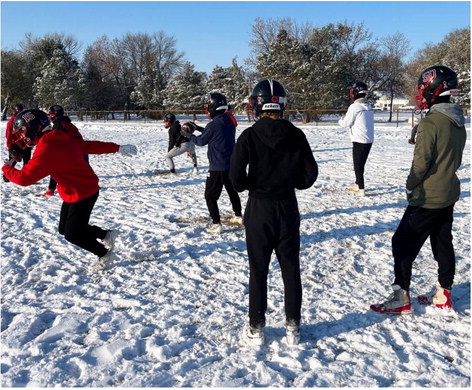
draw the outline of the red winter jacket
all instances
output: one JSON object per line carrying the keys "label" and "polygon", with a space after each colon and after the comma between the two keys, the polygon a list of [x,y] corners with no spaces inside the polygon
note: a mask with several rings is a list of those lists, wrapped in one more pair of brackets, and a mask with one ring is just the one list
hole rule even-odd
{"label": "red winter jacket", "polygon": [[30,161],[19,170],[11,166],[5,165],[2,170],[5,177],[14,183],[23,186],[31,185],[48,176],[52,176],[58,182],[57,189],[59,194],[64,201],[70,203],[76,202],[94,195],[99,189],[98,178],[90,166],[83,158],[83,154],[97,154],[116,153],[119,149],[119,145],[111,142],[88,141],[72,138],[62,130],[53,130],[46,133],[40,138],[33,156]]}
{"label": "red winter jacket", "polygon": [[8,149],[11,149],[13,146],[12,138],[11,137],[13,128],[14,120],[16,116],[14,115],[12,115],[7,123],[6,128],[6,134],[5,132],[6,138],[6,145]]}

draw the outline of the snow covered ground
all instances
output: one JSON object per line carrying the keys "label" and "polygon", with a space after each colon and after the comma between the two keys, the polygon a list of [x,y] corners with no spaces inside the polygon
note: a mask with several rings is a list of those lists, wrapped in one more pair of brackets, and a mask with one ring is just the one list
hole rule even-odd
{"label": "snow covered ground", "polygon": [[[160,123],[112,122],[75,122],[86,139],[136,144],[141,152],[134,159],[116,155],[90,156],[90,162],[99,177],[102,189],[90,222],[106,228],[119,228],[118,260],[108,272],[91,273],[94,256],[69,244],[56,233],[61,199],[39,197],[47,188],[48,179],[26,188],[2,182],[1,386],[6,387],[185,387],[470,387],[470,132],[462,168],[458,173],[462,183],[462,198],[455,206],[454,237],[458,269],[452,295],[456,312],[450,315],[414,304],[415,316],[387,317],[369,311],[369,304],[381,302],[390,294],[393,272],[391,239],[405,208],[404,186],[414,149],[407,142],[410,129],[407,123],[376,123],[376,139],[366,167],[366,198],[349,195],[345,188],[353,182],[350,142],[344,129],[332,124],[298,125],[305,131],[319,166],[319,179],[311,189],[297,192],[301,214],[303,303],[301,344],[288,347],[284,341],[284,314],[282,281],[277,260],[271,263],[265,347],[256,350],[239,345],[240,332],[247,320],[248,271],[243,228],[228,225],[219,237],[204,233],[208,214],[203,196],[208,161],[205,147],[197,149],[201,172],[192,176],[190,159],[185,156],[176,157],[177,177],[157,174],[166,170],[167,132]],[[425,244],[414,266],[412,297],[432,291],[437,274],[429,243]],[[219,202],[223,216],[232,213],[225,191]],[[249,125],[242,120],[237,134]],[[242,194],[243,206],[248,197]]]}

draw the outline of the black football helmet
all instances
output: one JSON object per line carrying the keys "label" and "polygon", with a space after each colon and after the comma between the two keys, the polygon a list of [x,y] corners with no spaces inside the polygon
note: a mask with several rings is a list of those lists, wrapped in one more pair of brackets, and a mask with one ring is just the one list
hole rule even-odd
{"label": "black football helmet", "polygon": [[358,81],[353,84],[353,85],[350,90],[350,97],[353,101],[357,99],[366,97],[368,93],[368,87],[364,82]]}
{"label": "black football helmet", "polygon": [[256,84],[249,98],[249,109],[257,119],[263,111],[279,111],[281,116],[286,107],[287,101],[286,92],[282,84],[275,80],[269,79],[263,79]]}
{"label": "black football helmet", "polygon": [[458,94],[460,91],[458,88],[458,81],[457,74],[449,68],[445,66],[432,66],[422,71],[417,84],[416,89],[418,93],[415,97],[415,102],[419,110],[428,108],[437,103],[449,101],[449,96]]}
{"label": "black football helmet", "polygon": [[48,115],[51,120],[53,120],[56,118],[64,116],[64,109],[62,106],[58,105],[53,105],[49,107],[48,111]]}
{"label": "black football helmet", "polygon": [[25,110],[27,107],[21,103],[16,103],[18,104],[13,105],[12,110],[13,108],[13,114],[14,116],[18,115],[21,111]]}
{"label": "black football helmet", "polygon": [[27,109],[18,114],[15,118],[12,133],[13,142],[21,148],[32,147],[36,144],[40,137],[43,133],[52,129],[48,115],[43,111],[36,109]]}
{"label": "black football helmet", "polygon": [[219,114],[224,113],[228,108],[227,100],[225,96],[223,94],[219,93],[210,93],[208,97],[208,102],[206,106],[205,105],[205,110],[206,114],[210,116],[210,119],[212,119]]}

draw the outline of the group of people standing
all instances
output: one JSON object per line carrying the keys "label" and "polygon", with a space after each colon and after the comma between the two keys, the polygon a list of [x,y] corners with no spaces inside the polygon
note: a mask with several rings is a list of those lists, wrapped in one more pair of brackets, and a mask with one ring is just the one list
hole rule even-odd
{"label": "group of people standing", "polygon": [[[181,126],[172,113],[167,114],[164,119],[169,132],[169,149],[166,157],[171,171],[175,171],[172,157],[188,152],[196,169],[198,165],[194,147],[208,145],[209,170],[205,186],[205,198],[211,219],[210,232],[219,233],[222,229],[217,201],[224,186],[231,201],[235,218],[244,222],[249,268],[249,324],[244,328],[243,340],[258,345],[263,344],[267,305],[267,280],[272,252],[276,254],[281,269],[285,298],[286,341],[293,345],[299,342],[302,299],[302,287],[300,273],[300,215],[295,191],[311,188],[318,176],[318,167],[305,134],[282,116],[287,104],[287,94],[282,84],[275,80],[263,79],[255,85],[248,101],[257,121],[242,132],[236,141],[236,123],[229,113],[226,97],[218,93],[209,94],[206,108],[211,121],[203,128],[190,121]],[[420,296],[418,302],[452,310],[451,291],[455,269],[455,262],[451,231],[454,204],[459,199],[460,187],[456,172],[461,164],[466,138],[462,108],[450,101],[450,96],[458,93],[457,76],[452,70],[443,66],[434,66],[423,71],[418,82],[417,104],[419,109],[428,109],[430,113],[419,123],[413,161],[406,185],[408,206],[392,241],[395,277],[392,295],[383,303],[370,306],[372,310],[384,314],[411,314],[410,287],[412,264],[426,239],[430,237],[434,257],[438,264],[438,285],[433,296]],[[79,225],[88,236],[81,241],[70,234],[65,239],[102,257],[110,253],[97,239],[113,242],[116,236],[100,228],[88,226],[88,218],[98,195],[98,179],[83,157],[88,153],[110,153],[122,151],[129,156],[138,152],[134,146],[72,139],[61,125],[50,126],[49,121],[39,110],[26,110],[16,116],[13,127],[26,147],[30,144],[24,140],[33,141],[37,149],[32,160],[19,171],[8,161],[3,168],[4,177],[19,185],[29,185],[50,174],[57,180],[59,193],[67,204],[61,212],[60,233],[62,221],[74,220],[74,212],[87,210]],[[373,142],[373,111],[366,99],[368,89],[366,83],[356,82],[351,89],[352,104],[338,124],[349,128],[353,145],[353,157],[356,185],[349,190],[364,196],[364,167]],[[243,217],[241,203],[238,192],[248,191],[248,200]],[[90,180],[86,184],[78,180],[79,170]],[[62,170],[57,160],[71,161]],[[51,159],[52,150],[58,154]],[[52,140],[58,141],[53,148]]]}

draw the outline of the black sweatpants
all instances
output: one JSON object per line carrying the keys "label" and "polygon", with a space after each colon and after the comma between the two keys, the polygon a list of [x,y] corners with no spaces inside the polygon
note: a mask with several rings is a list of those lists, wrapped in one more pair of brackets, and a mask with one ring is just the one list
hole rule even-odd
{"label": "black sweatpants", "polygon": [[353,142],[353,160],[354,170],[356,178],[356,183],[360,189],[365,189],[364,180],[364,170],[366,163],[368,157],[373,143],[367,144]]}
{"label": "black sweatpants", "polygon": [[107,231],[95,226],[89,225],[90,216],[96,201],[99,195],[99,190],[96,194],[88,198],[72,203],[63,202],[61,210],[59,225],[59,233],[64,236],[66,240],[100,257],[104,256],[108,251],[103,244],[96,240],[105,238]]}
{"label": "black sweatpants", "polygon": [[284,286],[285,308],[286,320],[293,320],[299,323],[301,316],[302,290],[300,271],[299,255],[300,247],[300,216],[295,195],[291,198],[283,200],[261,199],[249,197],[244,216],[247,249],[250,269],[249,292],[249,317],[250,325],[254,327],[261,327],[265,325],[265,313],[267,309],[267,280],[271,256],[274,250],[280,265]]}
{"label": "black sweatpants", "polygon": [[432,249],[433,255],[438,264],[438,281],[441,287],[449,289],[452,287],[455,273],[455,255],[452,241],[453,205],[440,209],[428,209],[412,206],[408,206],[396,231],[392,239],[392,249],[394,260],[395,283],[404,289],[409,290],[412,272],[412,265],[427,238],[429,236]]}
{"label": "black sweatpants", "polygon": [[205,191],[205,200],[213,223],[220,223],[220,215],[217,202],[221,194],[223,187],[224,186],[228,194],[235,215],[240,216],[242,215],[242,208],[239,195],[233,186],[229,178],[229,171],[209,171],[206,182]]}

